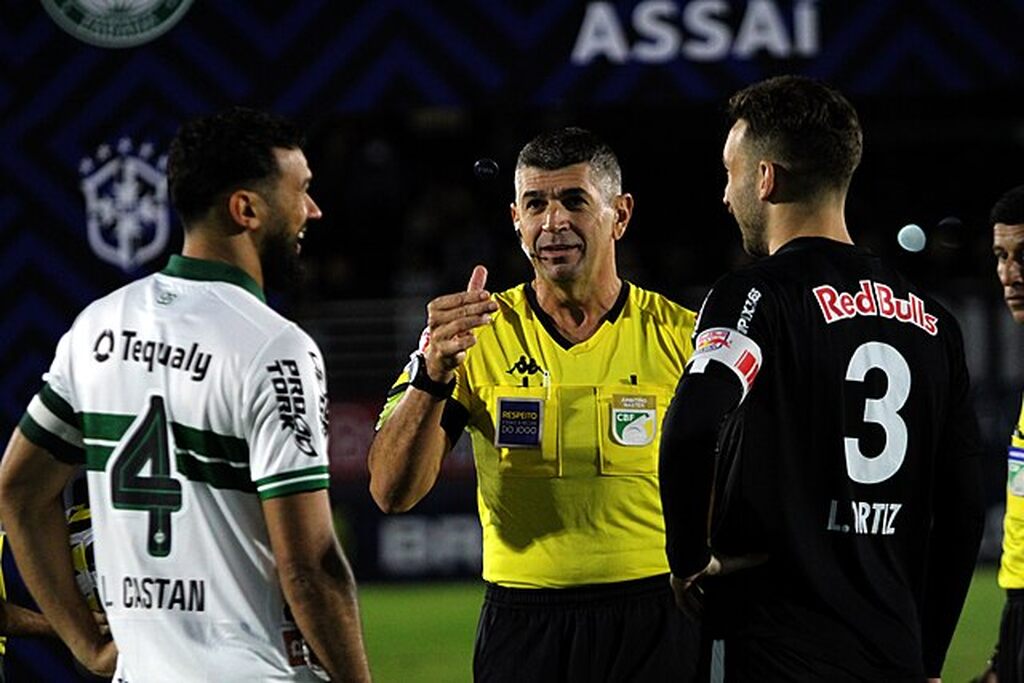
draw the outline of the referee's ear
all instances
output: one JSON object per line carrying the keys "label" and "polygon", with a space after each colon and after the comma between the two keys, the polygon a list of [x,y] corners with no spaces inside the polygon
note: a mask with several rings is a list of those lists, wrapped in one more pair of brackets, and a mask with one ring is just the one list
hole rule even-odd
{"label": "referee's ear", "polygon": [[624,193],[616,196],[613,201],[613,209],[615,212],[615,222],[613,226],[613,236],[615,240],[619,240],[624,234],[631,219],[634,207],[634,199],[632,195],[628,193]]}

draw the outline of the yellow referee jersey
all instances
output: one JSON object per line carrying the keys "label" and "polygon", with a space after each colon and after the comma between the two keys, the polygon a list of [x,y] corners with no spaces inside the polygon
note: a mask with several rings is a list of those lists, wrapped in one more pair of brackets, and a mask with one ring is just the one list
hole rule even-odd
{"label": "yellow referee jersey", "polygon": [[1011,438],[1008,454],[1008,472],[1006,513],[1004,519],[1004,532],[1001,564],[998,576],[998,584],[1005,589],[1024,589],[1024,405],[1023,403],[1017,426]]}
{"label": "yellow referee jersey", "polygon": [[[565,340],[539,306],[530,284],[493,295],[499,306],[491,325],[477,329],[477,342],[458,371],[453,399],[468,413],[467,428],[471,436],[477,475],[479,512],[483,530],[483,579],[503,586],[523,588],[564,587],[631,580],[668,572],[664,548],[664,527],[657,480],[658,445],[662,421],[690,353],[695,314],[657,294],[624,282],[619,298],[593,337],[575,345]],[[392,396],[381,417],[385,420],[401,394]],[[409,380],[404,372],[395,387]]]}

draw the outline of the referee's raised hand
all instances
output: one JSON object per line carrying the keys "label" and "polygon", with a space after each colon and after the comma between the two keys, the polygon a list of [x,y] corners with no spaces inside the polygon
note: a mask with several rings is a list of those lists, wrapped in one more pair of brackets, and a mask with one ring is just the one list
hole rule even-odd
{"label": "referee's raised hand", "polygon": [[496,311],[498,307],[484,288],[487,277],[487,269],[481,265],[476,265],[472,273],[466,291],[437,297],[428,303],[427,342],[424,352],[429,376],[436,381],[447,382],[451,380],[455,369],[465,360],[467,350],[477,342],[473,329],[490,323],[490,314]]}

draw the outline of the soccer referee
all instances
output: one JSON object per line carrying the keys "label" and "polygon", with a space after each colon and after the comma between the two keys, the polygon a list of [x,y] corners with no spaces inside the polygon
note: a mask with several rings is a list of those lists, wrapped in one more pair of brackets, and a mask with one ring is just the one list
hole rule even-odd
{"label": "soccer referee", "polygon": [[476,681],[689,681],[695,673],[699,639],[699,627],[675,608],[668,582],[657,468],[660,426],[677,381],[690,354],[694,313],[617,275],[615,249],[630,222],[635,202],[621,190],[621,172],[614,152],[587,130],[569,128],[539,136],[520,150],[511,215],[522,249],[534,266],[533,280],[493,296],[485,290],[486,270],[478,265],[465,292],[440,296],[428,304],[428,326],[418,350],[390,392],[369,455],[372,495],[386,513],[411,509],[434,485],[443,459],[467,427],[473,443],[483,537],[483,578],[488,583],[473,656]]}

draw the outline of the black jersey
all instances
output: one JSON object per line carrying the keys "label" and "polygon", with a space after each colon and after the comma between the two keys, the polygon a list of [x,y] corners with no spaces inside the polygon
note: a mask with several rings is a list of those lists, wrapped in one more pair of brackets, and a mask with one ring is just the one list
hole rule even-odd
{"label": "black jersey", "polygon": [[[788,243],[771,256],[719,280],[706,301],[699,317],[692,371],[714,359],[728,363],[744,385],[742,403],[727,416],[721,431],[710,544],[718,555],[768,554],[771,560],[758,568],[716,580],[709,611],[725,615],[725,632],[769,639],[821,661],[835,661],[855,677],[876,680],[922,676],[922,624],[930,618],[924,600],[930,538],[936,508],[957,503],[944,498],[942,484],[958,460],[978,456],[976,420],[968,400],[968,377],[958,323],[945,309],[865,249],[823,238],[799,238]],[[976,546],[953,550],[973,558]]]}

